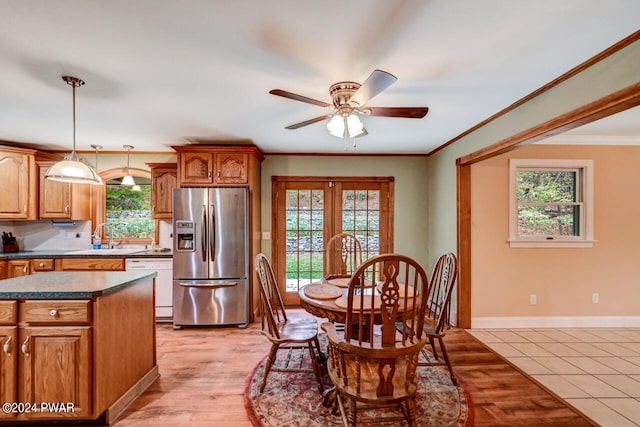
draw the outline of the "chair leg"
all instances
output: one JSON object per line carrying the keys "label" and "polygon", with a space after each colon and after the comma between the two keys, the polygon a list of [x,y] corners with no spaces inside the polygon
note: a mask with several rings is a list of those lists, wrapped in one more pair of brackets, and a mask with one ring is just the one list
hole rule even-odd
{"label": "chair leg", "polygon": [[323,364],[326,364],[328,357],[328,355],[322,352],[318,338],[316,337],[314,340],[318,353],[319,358],[319,362]]}
{"label": "chair leg", "polygon": [[259,392],[262,393],[266,385],[266,380],[273,363],[275,359],[278,348],[278,344],[272,343],[272,344],[266,363],[262,381],[260,387]]}
{"label": "chair leg", "polygon": [[455,378],[447,351],[442,337],[438,339],[443,355],[446,365],[450,373],[451,379],[453,384],[457,386],[457,382]]}
{"label": "chair leg", "polygon": [[417,405],[415,399],[416,398],[410,398],[412,399],[408,399],[405,403],[406,409],[406,415],[409,427],[418,427],[417,423],[416,422],[416,409]]}
{"label": "chair leg", "polygon": [[433,337],[429,337],[430,344],[432,348],[433,352],[433,355],[436,360],[438,359],[438,354],[436,349],[435,340]]}
{"label": "chair leg", "polygon": [[352,399],[349,399],[349,409],[347,414],[347,418],[349,423],[349,427],[356,427],[357,423],[357,404],[356,400]]}
{"label": "chair leg", "polygon": [[[336,397],[340,413],[341,414],[343,423],[345,427],[349,427],[350,426],[349,421],[347,418],[347,414],[345,412],[344,404],[342,400],[342,396],[338,393],[337,393]],[[336,415],[335,412],[331,412],[335,415]]]}
{"label": "chair leg", "polygon": [[[313,342],[309,342],[308,345],[311,360],[313,369],[318,382],[319,391],[322,394],[324,390],[322,382],[320,375],[319,367],[319,363],[318,359],[320,358],[320,354],[319,345],[316,343],[314,346]],[[314,350],[315,345],[317,345],[316,349]],[[319,354],[316,354],[316,350],[317,352]],[[317,337],[316,340],[317,342]]]}

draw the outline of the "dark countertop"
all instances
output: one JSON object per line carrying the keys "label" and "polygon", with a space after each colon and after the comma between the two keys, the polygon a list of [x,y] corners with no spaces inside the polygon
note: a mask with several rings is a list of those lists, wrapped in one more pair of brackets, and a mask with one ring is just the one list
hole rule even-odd
{"label": "dark countertop", "polygon": [[95,272],[49,272],[7,279],[0,281],[0,299],[89,299],[109,294],[133,285],[147,281],[158,276],[155,271],[97,271]]}
{"label": "dark countertop", "polygon": [[106,255],[100,254],[68,254],[76,250],[48,250],[26,251],[11,253],[0,253],[0,260],[5,260],[31,258],[97,258],[95,257],[106,258],[172,258],[172,251],[163,252],[141,249],[140,252],[125,254],[110,254]]}

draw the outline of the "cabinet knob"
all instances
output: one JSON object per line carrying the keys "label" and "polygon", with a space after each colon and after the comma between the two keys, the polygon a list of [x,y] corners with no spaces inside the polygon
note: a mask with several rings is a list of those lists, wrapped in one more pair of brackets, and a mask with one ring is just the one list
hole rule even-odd
{"label": "cabinet knob", "polygon": [[29,346],[30,336],[28,336],[23,343],[21,347],[22,354],[29,355]]}
{"label": "cabinet knob", "polygon": [[23,272],[26,273],[28,272],[28,266],[26,263],[23,267]]}
{"label": "cabinet knob", "polygon": [[65,206],[64,211],[66,213],[68,213],[69,207],[70,206]]}
{"label": "cabinet knob", "polygon": [[217,171],[216,175],[218,176],[216,177],[220,177],[220,171]]}
{"label": "cabinet knob", "polygon": [[27,212],[27,205],[24,205],[23,208],[23,212]]}
{"label": "cabinet knob", "polygon": [[58,314],[58,313],[57,309],[52,309],[50,310],[50,314],[52,317],[56,317]]}
{"label": "cabinet knob", "polygon": [[3,346],[3,352],[6,354],[11,354],[11,341],[12,337],[10,335],[5,342]]}
{"label": "cabinet knob", "polygon": [[39,267],[43,268],[44,267],[44,263],[42,261],[40,264],[39,262]]}
{"label": "cabinet knob", "polygon": [[208,178],[211,178],[212,177],[212,173],[210,169],[208,172]]}

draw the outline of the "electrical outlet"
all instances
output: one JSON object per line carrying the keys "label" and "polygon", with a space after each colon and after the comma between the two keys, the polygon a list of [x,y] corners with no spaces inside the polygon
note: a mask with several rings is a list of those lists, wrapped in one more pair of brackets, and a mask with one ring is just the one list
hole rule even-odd
{"label": "electrical outlet", "polygon": [[530,297],[530,305],[536,305],[537,303],[537,295],[533,294],[531,294]]}
{"label": "electrical outlet", "polygon": [[593,293],[592,296],[592,303],[594,304],[598,304],[599,302],[599,293]]}

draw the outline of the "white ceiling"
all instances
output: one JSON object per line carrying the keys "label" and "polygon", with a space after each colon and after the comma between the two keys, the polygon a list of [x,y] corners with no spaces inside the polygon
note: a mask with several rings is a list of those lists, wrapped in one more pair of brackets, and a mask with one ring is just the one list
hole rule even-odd
{"label": "white ceiling", "polygon": [[393,73],[399,81],[367,104],[375,107],[427,106],[431,109],[424,119],[363,117],[369,135],[358,139],[357,153],[427,153],[639,29],[640,0],[430,0],[402,1],[380,0],[334,0],[312,1],[290,0],[114,0],[108,1],[66,0],[1,0],[0,13],[0,140],[41,145],[51,149],[69,150],[72,143],[72,91],[60,78],[67,73],[87,81],[76,93],[77,150],[90,150],[90,144],[101,144],[108,150],[122,150],[122,144],[134,145],[136,151],[171,151],[170,146],[194,142],[249,140],[266,152],[343,153],[343,140],[330,136],[322,122],[291,131],[283,127],[327,113],[323,108],[271,95],[267,91],[277,88],[329,102],[328,86],[343,79],[362,83],[375,68]]}

